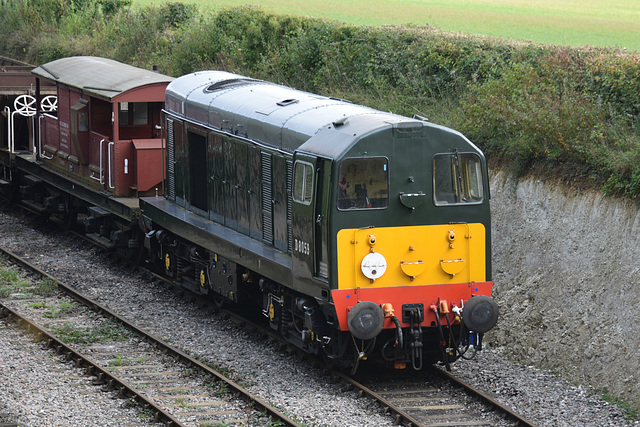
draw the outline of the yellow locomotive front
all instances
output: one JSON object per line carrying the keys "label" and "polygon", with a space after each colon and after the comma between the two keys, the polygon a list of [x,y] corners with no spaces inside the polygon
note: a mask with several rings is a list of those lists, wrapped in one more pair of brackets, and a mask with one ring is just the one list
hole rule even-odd
{"label": "yellow locomotive front", "polygon": [[[470,348],[481,349],[482,335],[493,327],[497,321],[498,307],[491,297],[490,226],[486,164],[480,150],[459,134],[445,129],[416,126],[420,133],[411,139],[413,153],[404,156],[401,150],[388,148],[410,141],[397,138],[376,152],[375,139],[368,138],[366,156],[347,155],[338,165],[335,223],[339,224],[336,234],[337,281],[331,293],[341,331],[350,331],[357,349],[358,361],[380,351],[385,359],[401,369],[408,364],[417,369],[439,360],[447,366]],[[382,155],[384,149],[400,156]]]}
{"label": "yellow locomotive front", "polygon": [[[441,359],[440,347],[445,353],[444,362],[455,360],[459,345],[474,344],[479,345],[478,337],[461,336],[461,323],[464,312],[467,330],[482,334],[494,326],[497,315],[493,300],[483,300],[481,296],[491,296],[492,283],[485,279],[485,226],[480,223],[459,223],[420,226],[343,229],[338,234],[337,241],[339,288],[332,293],[341,326],[346,325],[355,338],[365,341],[378,337],[383,330],[387,330],[386,339],[384,353],[400,367],[409,362],[417,369],[421,368],[425,341],[431,341],[429,351],[438,350],[429,360]],[[480,298],[478,302],[485,302],[478,313],[465,312],[465,305],[473,298]],[[403,344],[411,345],[411,339],[414,345],[407,356]],[[426,336],[416,337],[418,330]]]}

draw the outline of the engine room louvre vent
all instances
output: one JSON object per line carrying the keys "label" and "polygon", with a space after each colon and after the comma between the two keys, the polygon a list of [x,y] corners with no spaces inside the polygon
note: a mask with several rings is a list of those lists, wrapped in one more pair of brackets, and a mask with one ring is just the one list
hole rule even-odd
{"label": "engine room louvre vent", "polygon": [[292,228],[292,196],[293,188],[292,190],[293,174],[293,163],[291,160],[287,160],[287,250],[291,254],[293,245]]}
{"label": "engine room louvre vent", "polygon": [[227,80],[220,81],[206,87],[204,90],[205,93],[210,93],[227,88],[240,86],[258,82],[257,80],[249,79],[229,79]]}
{"label": "engine room louvre vent", "polygon": [[273,217],[272,194],[272,159],[269,153],[261,152],[261,159],[262,191],[262,209],[263,231],[263,242],[273,246],[274,241],[273,230]]}
{"label": "engine room louvre vent", "polygon": [[167,189],[167,197],[171,200],[175,200],[175,170],[174,168],[175,158],[174,125],[173,120],[167,120]]}

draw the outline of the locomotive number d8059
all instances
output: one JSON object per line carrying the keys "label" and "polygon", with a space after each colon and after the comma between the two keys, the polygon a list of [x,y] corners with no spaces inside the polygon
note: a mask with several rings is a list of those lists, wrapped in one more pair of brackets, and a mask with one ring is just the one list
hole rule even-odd
{"label": "locomotive number d8059", "polygon": [[297,239],[294,239],[294,251],[299,253],[303,255],[310,255],[311,251],[310,250],[310,244],[307,242],[302,241]]}

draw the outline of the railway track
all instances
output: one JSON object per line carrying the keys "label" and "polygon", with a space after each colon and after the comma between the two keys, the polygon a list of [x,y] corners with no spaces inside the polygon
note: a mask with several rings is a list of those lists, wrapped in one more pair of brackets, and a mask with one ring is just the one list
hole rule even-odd
{"label": "railway track", "polygon": [[133,400],[155,421],[171,426],[193,425],[265,425],[276,421],[282,425],[297,425],[295,422],[214,369],[204,364],[139,328],[120,316],[62,283],[58,282],[34,265],[2,248],[3,256],[31,271],[43,280],[33,280],[27,285],[23,282],[14,286],[4,285],[4,300],[0,305],[0,315],[17,323],[67,361],[86,370],[87,375],[95,377],[94,383],[108,391],[116,390],[119,397]]}
{"label": "railway track", "polygon": [[434,367],[435,368],[419,372],[396,372],[392,375],[382,370],[368,370],[353,378],[340,375],[341,379],[359,392],[379,402],[383,405],[387,414],[394,417],[395,424],[407,426],[493,426],[498,425],[534,426],[534,424],[486,394],[474,388],[447,372]]}
{"label": "railway track", "polygon": [[[449,375],[446,380],[440,380],[435,386],[432,379],[428,379],[422,375],[398,381],[397,377],[403,376],[396,372],[390,377],[360,376],[352,378],[340,373],[331,373],[349,389],[378,403],[381,408],[395,424],[416,426],[427,425],[534,425],[485,395],[465,385]],[[110,344],[101,344],[91,349],[96,359],[114,367],[118,375],[132,375],[138,372],[145,373],[148,357],[138,352],[134,352],[128,355],[123,352],[114,351]],[[174,385],[168,385],[158,381],[155,387],[167,393],[173,393],[167,403],[177,409],[183,409],[188,406],[185,397],[199,399],[203,392],[188,392]],[[269,336],[272,342],[280,341],[280,337],[230,311],[222,310],[221,315],[250,330],[257,330],[263,336]],[[134,382],[139,388],[148,389],[154,376],[147,373],[145,381],[139,378]],[[210,303],[196,295],[187,294],[187,299],[203,306]],[[431,377],[448,374],[435,370],[430,373]],[[168,373],[179,370],[167,367]],[[448,384],[453,381],[458,384],[454,387]],[[202,403],[198,406],[202,409],[206,404]],[[318,366],[321,361],[314,361]],[[89,305],[95,304],[88,300]],[[172,350],[165,351],[173,354]]]}
{"label": "railway track", "polygon": [[[418,427],[453,426],[535,426],[535,424],[493,398],[446,371],[435,367],[421,372],[409,371],[390,371],[385,367],[369,367],[369,370],[362,370],[354,377],[338,371],[325,369],[325,372],[344,384],[346,389],[357,392],[359,396],[368,398],[378,404],[384,413],[392,419],[395,425]],[[315,366],[324,366],[324,361],[310,356],[291,347],[269,329],[229,310],[222,308],[220,313],[245,329],[256,332],[292,352],[297,352],[300,358]],[[206,300],[200,296],[184,291],[188,298],[206,304]]]}

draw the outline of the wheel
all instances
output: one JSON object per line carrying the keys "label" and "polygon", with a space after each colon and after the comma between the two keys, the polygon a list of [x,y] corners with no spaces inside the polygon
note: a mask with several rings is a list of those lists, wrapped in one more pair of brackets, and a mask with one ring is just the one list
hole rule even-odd
{"label": "wheel", "polygon": [[65,195],[64,199],[64,212],[59,213],[58,216],[64,228],[70,230],[74,229],[77,224],[78,211],[74,209],[72,201],[70,197],[66,196]]}
{"label": "wheel", "polygon": [[51,95],[44,97],[41,101],[41,108],[43,112],[53,112],[57,111],[58,103],[57,97],[53,95]]}
{"label": "wheel", "polygon": [[144,258],[145,252],[145,247],[141,244],[136,245],[131,246],[133,247],[128,247],[125,251],[125,255],[126,259],[130,260],[132,264],[137,265],[141,265]]}
{"label": "wheel", "polygon": [[29,95],[19,95],[14,102],[14,108],[17,112],[23,116],[30,117],[36,115],[36,100],[33,96]]}
{"label": "wheel", "polygon": [[57,216],[61,223],[64,229],[71,230],[72,230],[76,227],[77,221],[77,212],[66,212],[58,214],[57,215]]}
{"label": "wheel", "polygon": [[212,294],[214,304],[217,308],[221,308],[224,306],[225,302],[225,298],[221,295],[219,293],[213,292],[213,296]]}

